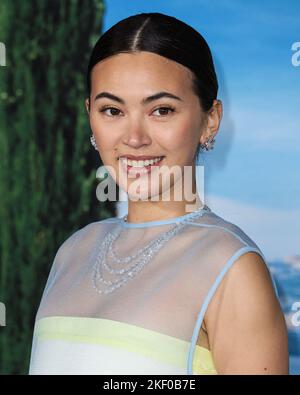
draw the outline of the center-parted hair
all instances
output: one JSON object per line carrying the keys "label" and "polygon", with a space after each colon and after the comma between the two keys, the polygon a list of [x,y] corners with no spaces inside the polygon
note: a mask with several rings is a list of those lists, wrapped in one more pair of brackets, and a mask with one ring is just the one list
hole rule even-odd
{"label": "center-parted hair", "polygon": [[211,52],[207,43],[200,33],[190,26],[177,18],[160,13],[141,13],[125,18],[114,25],[101,36],[96,43],[92,51],[88,66],[87,75],[87,92],[89,98],[91,91],[91,72],[94,66],[99,62],[109,57],[122,53],[130,53],[142,51],[146,51],[154,53],[177,62],[186,67],[192,72],[193,78],[193,89],[199,99],[202,110],[206,112],[212,107],[213,101],[217,98],[218,88],[218,83]]}

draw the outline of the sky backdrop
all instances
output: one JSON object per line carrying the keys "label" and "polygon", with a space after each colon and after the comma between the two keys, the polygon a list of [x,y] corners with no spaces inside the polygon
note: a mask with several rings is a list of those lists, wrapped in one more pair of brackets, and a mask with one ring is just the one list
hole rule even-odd
{"label": "sky backdrop", "polygon": [[246,2],[242,0],[163,0],[139,1],[105,0],[104,31],[122,19],[143,12],[161,12],[175,17],[187,23],[200,32],[209,44],[213,55],[220,88],[218,97],[223,103],[223,118],[216,140],[214,149],[204,154],[203,158],[205,166],[205,202],[217,214],[241,227],[258,245],[263,251],[267,259],[277,259],[291,255],[300,254],[300,103],[300,67],[292,65],[293,43],[300,42],[300,1],[294,0],[279,1],[275,0]]}

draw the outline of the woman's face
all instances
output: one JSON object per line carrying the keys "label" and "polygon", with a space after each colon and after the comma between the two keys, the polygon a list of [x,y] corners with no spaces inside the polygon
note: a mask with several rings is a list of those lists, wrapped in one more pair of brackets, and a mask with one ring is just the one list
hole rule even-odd
{"label": "woman's face", "polygon": [[[86,99],[86,106],[90,116],[90,124],[103,163],[107,168],[111,167],[115,172],[110,172],[115,181],[128,193],[130,185],[138,180],[141,184],[139,190],[140,196],[148,197],[160,194],[173,186],[183,175],[184,166],[192,166],[196,150],[199,142],[205,142],[200,137],[206,125],[206,117],[200,106],[198,97],[194,93],[192,89],[192,75],[189,69],[177,63],[159,55],[144,51],[132,54],[119,54],[106,59],[95,65],[91,74],[91,85],[90,110]],[[128,155],[139,156],[164,157],[158,166],[152,167],[152,171],[163,168],[169,169],[176,164],[182,171],[181,176],[177,174],[168,181],[163,177],[159,183],[151,177],[154,173],[137,172],[132,169],[130,174],[126,165],[119,157]],[[142,101],[159,92],[166,92],[179,98],[163,97],[154,100]],[[119,98],[119,101],[106,97],[96,97],[103,92],[107,92]]]}

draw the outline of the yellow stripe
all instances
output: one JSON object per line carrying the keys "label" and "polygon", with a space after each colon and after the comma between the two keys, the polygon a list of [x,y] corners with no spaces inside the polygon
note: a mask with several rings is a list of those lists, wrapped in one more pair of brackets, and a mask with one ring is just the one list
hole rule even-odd
{"label": "yellow stripe", "polygon": [[[55,316],[39,319],[35,324],[34,333],[37,338],[43,340],[49,340],[53,339],[87,343],[108,345],[114,347],[126,349],[128,351],[138,353],[156,360],[174,365],[180,368],[185,368],[185,362],[187,358],[189,346],[189,342],[161,333],[148,329],[118,321],[100,318],[74,317],[61,317]],[[212,358],[211,352],[206,348],[196,345],[193,363],[193,372],[200,374],[217,374]]]}

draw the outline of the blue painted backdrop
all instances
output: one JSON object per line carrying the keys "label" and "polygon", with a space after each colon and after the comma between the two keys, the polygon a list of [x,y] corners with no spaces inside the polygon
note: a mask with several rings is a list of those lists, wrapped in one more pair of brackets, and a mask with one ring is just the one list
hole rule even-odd
{"label": "blue painted backdrop", "polygon": [[212,2],[208,0],[165,0],[137,1],[107,0],[104,18],[104,31],[123,18],[142,12],[161,12],[178,18],[191,25],[205,37],[213,53],[220,86],[219,97],[223,102],[224,115],[214,149],[203,156],[205,168],[205,202],[218,214],[241,227],[259,246],[265,254],[279,288],[281,300],[289,330],[291,374],[300,374],[300,210],[299,206],[300,186],[299,178],[300,156],[300,2],[296,0],[281,1],[277,0],[264,1],[222,0]]}

